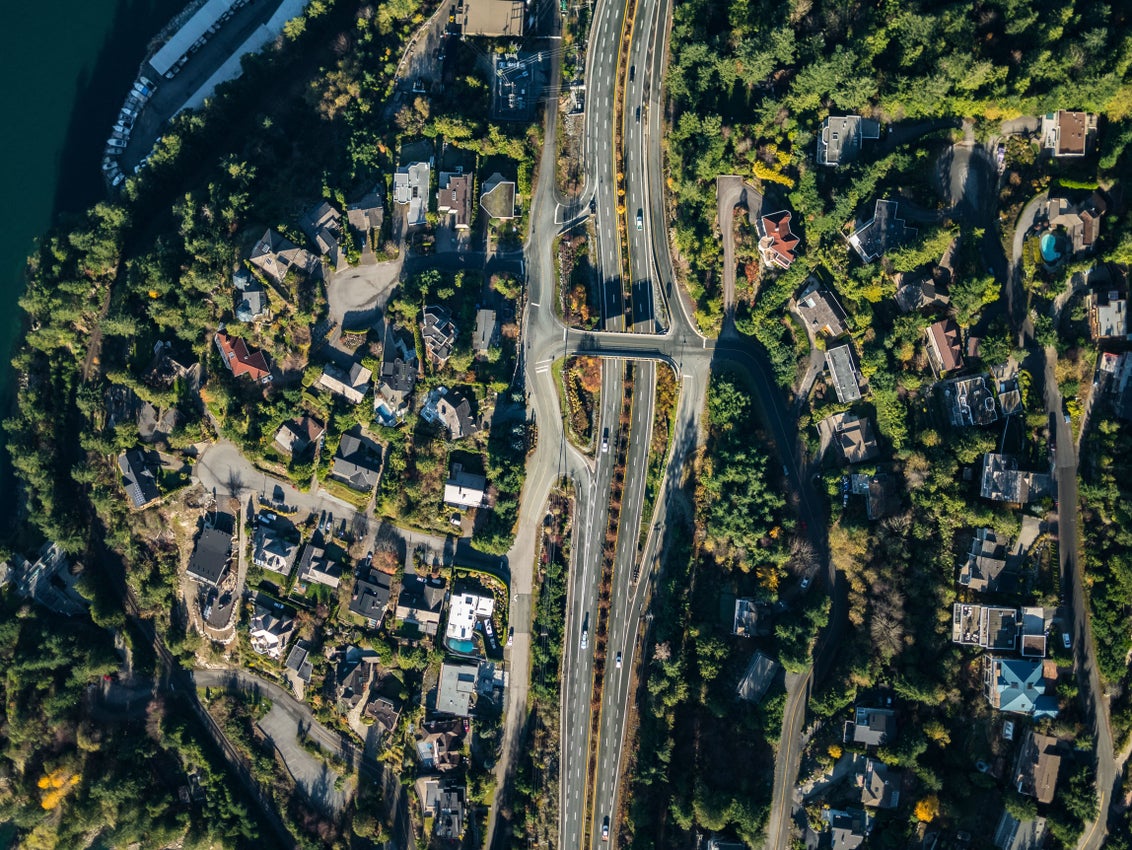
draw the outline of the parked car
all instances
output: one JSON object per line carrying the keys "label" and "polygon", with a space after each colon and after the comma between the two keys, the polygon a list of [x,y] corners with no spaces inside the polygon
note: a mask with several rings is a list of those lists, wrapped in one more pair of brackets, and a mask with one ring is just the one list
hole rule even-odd
{"label": "parked car", "polygon": [[811,576],[804,576],[801,582],[801,589],[806,590],[810,586],[811,580]]}
{"label": "parked car", "polygon": [[514,637],[514,628],[513,626],[509,628],[508,637],[506,645],[509,649],[513,645]]}
{"label": "parked car", "polygon": [[1067,631],[1062,634],[1062,639],[1063,647],[1067,650],[1071,648],[1071,640],[1070,635]]}

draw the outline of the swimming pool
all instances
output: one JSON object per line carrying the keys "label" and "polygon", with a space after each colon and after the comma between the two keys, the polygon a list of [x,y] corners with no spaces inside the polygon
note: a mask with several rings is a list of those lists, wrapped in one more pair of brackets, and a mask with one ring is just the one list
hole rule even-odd
{"label": "swimming pool", "polygon": [[454,652],[467,655],[474,654],[475,649],[475,645],[473,641],[456,639],[449,639],[446,641],[450,650]]}
{"label": "swimming pool", "polygon": [[1061,252],[1058,246],[1058,239],[1056,235],[1051,233],[1045,233],[1040,240],[1040,250],[1043,260],[1048,263],[1054,263],[1061,259]]}

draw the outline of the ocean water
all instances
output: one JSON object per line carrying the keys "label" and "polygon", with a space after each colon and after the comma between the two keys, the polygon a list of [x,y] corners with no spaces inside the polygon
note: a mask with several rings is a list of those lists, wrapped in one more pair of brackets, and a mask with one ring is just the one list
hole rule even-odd
{"label": "ocean water", "polygon": [[[12,392],[11,353],[23,326],[17,301],[24,288],[25,262],[37,239],[63,214],[82,210],[105,194],[99,168],[105,139],[150,41],[185,4],[182,0],[42,0],[38,2],[5,3],[5,25],[0,30],[0,196],[0,416],[7,416]],[[12,491],[7,453],[0,450],[0,507],[11,508]]]}

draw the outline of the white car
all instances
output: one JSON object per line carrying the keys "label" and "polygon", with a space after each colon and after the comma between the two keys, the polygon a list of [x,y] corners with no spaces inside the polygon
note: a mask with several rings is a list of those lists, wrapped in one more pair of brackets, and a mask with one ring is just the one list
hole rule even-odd
{"label": "white car", "polygon": [[636,229],[640,232],[643,228],[643,211],[639,209],[637,214],[636,221]]}
{"label": "white car", "polygon": [[507,642],[507,647],[512,647],[514,639],[514,627],[510,627],[509,630]]}
{"label": "white car", "polygon": [[621,669],[622,665],[622,652],[617,652],[615,662],[617,669]]}

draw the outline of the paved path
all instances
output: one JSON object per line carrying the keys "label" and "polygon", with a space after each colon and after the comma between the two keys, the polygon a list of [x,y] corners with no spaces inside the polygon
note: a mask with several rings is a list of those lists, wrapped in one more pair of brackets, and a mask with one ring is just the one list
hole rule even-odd
{"label": "paved path", "polygon": [[293,716],[280,704],[273,703],[271,708],[257,725],[271,739],[295,781],[313,803],[325,813],[330,814],[343,811],[348,800],[348,795],[345,790],[336,787],[341,774],[329,768],[326,762],[304,749],[299,740],[300,729]]}
{"label": "paved path", "polygon": [[741,202],[746,202],[750,219],[753,224],[757,215],[761,212],[763,200],[762,195],[740,177],[735,175],[722,175],[717,178],[717,215],[722,237],[724,254],[723,273],[723,303],[725,324],[733,325],[735,305],[735,285],[736,263],[734,255],[734,238],[733,217],[734,207]]}

